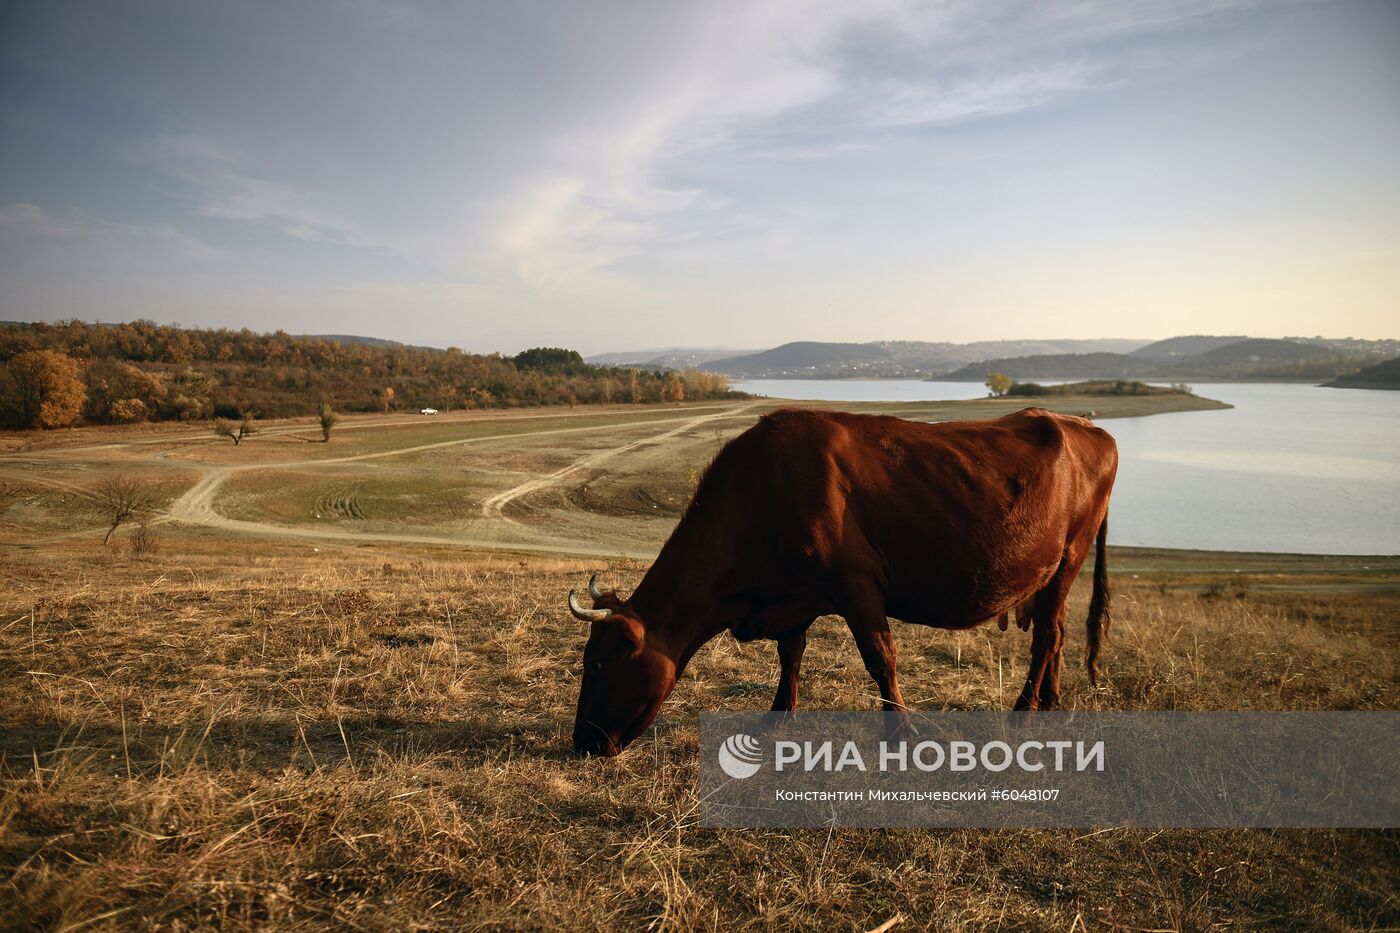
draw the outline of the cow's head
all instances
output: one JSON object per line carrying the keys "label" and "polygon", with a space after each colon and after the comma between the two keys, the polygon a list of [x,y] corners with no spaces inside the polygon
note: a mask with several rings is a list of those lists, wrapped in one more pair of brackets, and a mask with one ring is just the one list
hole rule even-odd
{"label": "cow's head", "polygon": [[583,655],[583,673],[573,735],[575,749],[582,753],[616,755],[650,725],[676,681],[676,664],[657,644],[648,644],[648,634],[642,619],[613,592],[603,593],[597,587],[596,576],[589,581],[589,592],[593,599],[593,609],[584,609],[571,589],[568,599],[569,609],[577,619],[590,622],[591,630]]}

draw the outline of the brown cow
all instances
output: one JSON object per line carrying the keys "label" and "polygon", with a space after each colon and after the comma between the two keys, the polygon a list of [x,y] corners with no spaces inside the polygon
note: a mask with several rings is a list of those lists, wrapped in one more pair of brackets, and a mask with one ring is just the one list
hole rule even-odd
{"label": "brown cow", "polygon": [[818,616],[843,615],[888,710],[904,711],[888,617],[946,629],[970,629],[1030,600],[1033,631],[1030,670],[1015,709],[1051,709],[1058,699],[1066,597],[1096,538],[1098,550],[1088,625],[1088,666],[1091,683],[1109,610],[1104,546],[1109,498],[1118,463],[1112,436],[1081,418],[1031,408],[996,420],[923,424],[891,417],[804,410],[775,411],[724,447],[706,472],[688,509],[630,600],[590,585],[594,608],[583,608],[571,590],[568,603],[575,616],[591,622],[573,740],[582,752],[616,754],[649,726],[694,652],[726,629],[740,640],[775,639],[782,672],[772,709],[795,710],[806,631]]}

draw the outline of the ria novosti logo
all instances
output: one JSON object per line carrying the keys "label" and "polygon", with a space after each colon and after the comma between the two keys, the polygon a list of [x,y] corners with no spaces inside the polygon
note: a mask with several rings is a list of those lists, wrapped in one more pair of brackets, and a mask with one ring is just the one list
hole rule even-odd
{"label": "ria novosti logo", "polygon": [[724,773],[733,779],[745,779],[751,777],[759,771],[763,763],[762,749],[759,741],[743,732],[731,736],[722,743],[717,754],[719,764]]}

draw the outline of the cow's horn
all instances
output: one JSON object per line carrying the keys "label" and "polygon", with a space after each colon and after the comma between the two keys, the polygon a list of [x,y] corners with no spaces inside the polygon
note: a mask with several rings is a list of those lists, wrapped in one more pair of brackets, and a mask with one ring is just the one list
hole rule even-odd
{"label": "cow's horn", "polygon": [[575,591],[571,589],[568,596],[568,603],[571,613],[580,620],[592,622],[599,622],[608,620],[612,615],[612,609],[586,609],[578,603]]}
{"label": "cow's horn", "polygon": [[592,598],[596,600],[601,598],[603,594],[597,584],[597,574],[595,573],[590,578],[588,585],[588,591]]}

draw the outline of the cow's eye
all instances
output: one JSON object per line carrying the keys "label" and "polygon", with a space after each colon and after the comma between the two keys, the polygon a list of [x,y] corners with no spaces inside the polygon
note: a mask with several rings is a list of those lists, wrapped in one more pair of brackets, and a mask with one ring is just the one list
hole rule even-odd
{"label": "cow's eye", "polygon": [[600,661],[594,661],[590,666],[591,670],[595,672],[600,672],[604,664]]}

